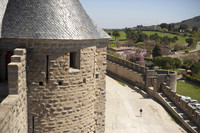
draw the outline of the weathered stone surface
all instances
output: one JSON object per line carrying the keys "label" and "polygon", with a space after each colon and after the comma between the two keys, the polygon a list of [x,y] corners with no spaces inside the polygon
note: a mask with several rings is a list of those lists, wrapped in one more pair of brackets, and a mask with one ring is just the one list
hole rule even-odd
{"label": "weathered stone surface", "polygon": [[[9,83],[9,93],[10,95],[4,99],[0,105],[0,122],[1,120],[0,127],[0,132],[3,133],[27,133],[28,131],[28,125],[27,118],[28,120],[27,113],[27,91],[26,86],[27,88],[26,81],[26,70],[25,72],[26,64],[26,60],[20,60],[16,63],[17,62],[11,62],[8,67],[9,67],[8,71]],[[25,58],[26,56],[25,52],[26,53],[25,49],[18,49],[19,52],[20,50],[23,54],[19,57],[21,58]],[[11,94],[16,94],[14,95]]]}

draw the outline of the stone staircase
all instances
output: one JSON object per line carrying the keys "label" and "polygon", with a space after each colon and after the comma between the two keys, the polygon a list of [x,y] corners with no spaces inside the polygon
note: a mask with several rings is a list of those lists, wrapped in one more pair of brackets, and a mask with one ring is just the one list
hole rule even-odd
{"label": "stone staircase", "polygon": [[191,120],[182,110],[178,107],[166,96],[161,92],[158,92],[158,95],[160,95],[166,103],[166,104],[170,105],[168,107],[172,108],[170,109],[168,108],[170,111],[171,112],[176,115],[174,116],[186,127],[187,127],[188,130],[193,133],[200,133],[200,127]]}

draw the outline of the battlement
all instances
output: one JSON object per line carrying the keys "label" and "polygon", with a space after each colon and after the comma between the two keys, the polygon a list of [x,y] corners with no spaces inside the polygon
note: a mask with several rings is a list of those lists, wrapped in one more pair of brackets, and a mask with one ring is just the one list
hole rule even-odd
{"label": "battlement", "polygon": [[109,55],[107,55],[107,60],[111,61],[115,63],[128,68],[138,72],[139,73],[144,74],[144,76],[149,69],[148,68],[132,62],[122,59]]}
{"label": "battlement", "polygon": [[9,95],[4,99],[0,105],[0,122],[1,120],[0,128],[0,132],[3,133],[8,133],[6,132],[13,133],[26,133],[27,131],[28,124],[27,123],[27,98],[26,79],[26,50],[24,49],[18,49],[18,48],[14,50],[14,54],[11,58],[11,63],[9,63],[8,68],[8,81]]}
{"label": "battlement", "polygon": [[[149,70],[149,68],[134,63],[126,60],[122,59],[109,55],[107,55],[107,60],[109,61],[107,67],[107,71],[112,73],[125,79],[133,82],[136,83],[137,86],[143,89],[147,89],[149,87],[153,87],[154,79],[156,79],[157,87],[153,89],[155,89],[158,91],[159,91],[160,85],[164,82],[166,82],[169,87],[175,92],[176,92],[176,86],[177,80],[176,82],[177,73],[172,71],[160,70]],[[122,68],[123,67],[125,68]],[[127,70],[128,69],[130,70]],[[125,72],[126,71],[128,72]]]}
{"label": "battlement", "polygon": [[163,83],[161,86],[161,91],[171,100],[181,109],[197,124],[198,124],[199,127],[200,125],[200,112],[194,107],[186,101],[185,100],[181,98],[182,97],[178,95],[170,89],[171,88],[167,86],[166,83]]}

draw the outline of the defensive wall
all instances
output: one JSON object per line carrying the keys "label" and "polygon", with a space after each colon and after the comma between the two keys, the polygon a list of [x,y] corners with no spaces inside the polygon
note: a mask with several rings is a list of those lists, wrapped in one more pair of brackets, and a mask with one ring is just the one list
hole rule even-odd
{"label": "defensive wall", "polygon": [[0,123],[1,121],[0,128],[0,133],[27,133],[28,129],[27,114],[27,96],[26,77],[26,50],[24,49],[14,49],[14,54],[11,58],[11,63],[9,63],[8,68],[8,80],[9,94],[0,104]]}
{"label": "defensive wall", "polygon": [[170,72],[162,70],[157,71],[155,70],[149,70],[149,68],[134,63],[126,60],[122,59],[109,55],[107,55],[107,72],[108,72],[124,79],[131,82],[136,86],[146,91],[148,87],[153,87],[154,83],[154,80],[156,80],[157,84],[157,88],[160,88],[160,85],[164,82],[166,82],[168,86],[170,86],[175,93],[176,91],[176,79],[177,75],[176,72]]}
{"label": "defensive wall", "polygon": [[[28,102],[26,116],[28,112],[28,117],[25,121],[28,125],[28,132],[18,132],[23,133],[31,132],[37,133],[46,132],[50,133],[59,132],[96,132],[103,133],[105,130],[105,99],[106,93],[105,89],[106,67],[107,64],[106,59],[107,51],[106,53],[107,40],[83,40],[79,41],[47,40],[8,40],[0,40],[2,50],[6,51],[18,48],[19,47],[26,48],[27,52],[26,59],[26,77],[22,77],[19,79],[27,79],[27,90],[27,100]],[[75,67],[70,67],[70,54],[76,52],[75,63]],[[10,126],[13,130],[13,127],[10,123],[5,121],[5,125]],[[17,74],[14,73],[9,73],[9,78]],[[8,119],[13,117],[9,116],[1,119]],[[13,89],[9,87],[9,91]],[[16,45],[10,45],[14,43]],[[3,103],[7,99],[4,99]],[[9,107],[7,110],[11,110]],[[0,111],[4,109],[0,109]]]}
{"label": "defensive wall", "polygon": [[182,96],[177,95],[175,92],[171,91],[171,90],[164,82],[161,86],[161,91],[174,103],[188,115],[196,124],[198,124],[199,127],[200,125],[200,112],[196,110],[196,108],[190,104],[187,104],[189,103],[180,97]]}
{"label": "defensive wall", "polygon": [[[176,72],[167,71],[161,70],[157,71],[155,70],[150,70],[146,67],[141,66],[136,64],[116,57],[109,55],[107,55],[107,61],[108,59],[107,68],[107,72],[119,77],[127,81],[129,81],[133,83],[132,85],[137,86],[137,87],[132,88],[139,92],[144,96],[146,96],[146,94],[150,97],[156,98],[158,100],[183,124],[190,132],[194,132],[195,133],[199,131],[199,130],[198,126],[200,126],[200,113],[198,112],[196,108],[195,108],[189,104],[179,96],[176,94],[177,74]],[[194,129],[188,122],[184,120],[182,116],[176,112],[174,108],[169,104],[163,95],[167,97],[179,108],[192,120],[192,122],[196,123],[197,127],[196,132]]]}

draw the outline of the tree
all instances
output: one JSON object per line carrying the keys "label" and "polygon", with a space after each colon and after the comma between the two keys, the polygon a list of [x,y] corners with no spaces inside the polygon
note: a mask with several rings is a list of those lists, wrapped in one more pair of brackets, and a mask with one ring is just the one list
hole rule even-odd
{"label": "tree", "polygon": [[188,46],[192,45],[194,43],[194,39],[192,38],[188,38],[184,40],[188,43]]}
{"label": "tree", "polygon": [[196,26],[195,25],[192,29],[193,32],[197,32],[198,31],[198,27]]}
{"label": "tree", "polygon": [[151,39],[149,40],[155,40],[156,41],[159,37],[157,33],[153,34],[151,34],[149,38]]}
{"label": "tree", "polygon": [[111,36],[112,35],[109,31],[108,34],[109,35]]}
{"label": "tree", "polygon": [[167,37],[169,36],[164,36],[162,39],[162,43],[165,45],[169,45],[171,41],[171,38]]}
{"label": "tree", "polygon": [[178,37],[176,36],[172,38],[172,42],[175,43],[177,40],[178,42]]}
{"label": "tree", "polygon": [[162,28],[163,30],[163,28],[168,29],[168,24],[167,23],[163,23],[159,26]]}
{"label": "tree", "polygon": [[156,45],[153,50],[152,53],[152,54],[154,58],[158,56],[162,56],[160,47],[157,45]]}
{"label": "tree", "polygon": [[187,30],[188,26],[184,24],[181,24],[179,28],[181,30],[183,30],[183,32]]}
{"label": "tree", "polygon": [[114,30],[112,34],[114,37],[115,35],[115,40],[116,42],[116,38],[121,36],[120,35],[120,34],[118,30]]}
{"label": "tree", "polygon": [[195,63],[191,65],[191,69],[193,74],[198,76],[196,77],[199,77],[200,75],[200,63],[199,62],[195,62]]}
{"label": "tree", "polygon": [[132,31],[131,34],[131,39],[134,43],[138,41],[139,35],[134,31]]}
{"label": "tree", "polygon": [[173,24],[169,24],[168,29],[168,31],[172,31],[172,33],[175,29],[175,25]]}
{"label": "tree", "polygon": [[126,28],[125,31],[126,35],[126,39],[129,40],[131,40],[131,36],[132,30],[130,28]]}
{"label": "tree", "polygon": [[180,60],[176,58],[166,57],[155,57],[153,60],[153,61],[155,65],[160,67],[164,69],[171,69],[180,68],[182,64]]}
{"label": "tree", "polygon": [[139,31],[137,32],[139,33],[137,33],[139,37],[138,38],[137,42],[142,42],[146,40],[148,40],[148,35]]}

